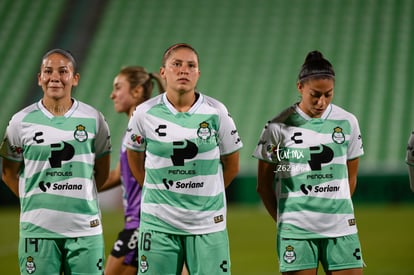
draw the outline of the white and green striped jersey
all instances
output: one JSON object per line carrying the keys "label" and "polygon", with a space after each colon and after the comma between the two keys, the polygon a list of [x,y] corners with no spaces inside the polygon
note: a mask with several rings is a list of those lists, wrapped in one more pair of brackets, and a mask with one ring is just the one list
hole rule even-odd
{"label": "white and green striped jersey", "polygon": [[219,156],[232,153],[240,149],[242,144],[233,120],[222,103],[210,97],[200,94],[196,102],[188,112],[177,112],[168,100],[165,93],[145,102],[137,107],[129,123],[125,146],[131,150],[140,151],[146,151],[145,168],[145,178],[141,206],[141,222],[140,227],[173,234],[202,234],[220,231],[226,229],[226,202],[222,168]]}
{"label": "white and green striped jersey", "polygon": [[360,157],[363,153],[362,142],[358,122],[355,116],[339,107],[331,104],[320,118],[311,118],[301,111],[297,105],[292,106],[267,123],[261,135],[260,140],[253,154],[255,158],[276,164],[276,189],[278,216],[278,230],[282,237],[303,239],[314,238],[343,236],[356,233],[357,231],[349,186],[347,165],[347,161]]}
{"label": "white and green striped jersey", "polygon": [[0,151],[1,156],[13,161],[22,162],[22,168],[19,178],[19,193],[21,210],[20,219],[20,233],[23,238],[54,238],[77,237],[102,234],[101,220],[96,188],[94,181],[94,167],[95,159],[110,152],[111,146],[108,126],[101,113],[90,106],[73,99],[73,104],[70,110],[63,116],[54,116],[46,110],[40,101],[25,108],[14,115],[10,121]]}

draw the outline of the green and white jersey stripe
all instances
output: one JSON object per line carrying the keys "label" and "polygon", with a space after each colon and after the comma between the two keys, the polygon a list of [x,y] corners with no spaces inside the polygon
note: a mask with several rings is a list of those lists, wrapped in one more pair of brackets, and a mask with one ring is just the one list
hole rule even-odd
{"label": "green and white jersey stripe", "polygon": [[22,162],[22,169],[19,179],[19,192],[21,209],[20,224],[20,233],[23,238],[53,238],[76,237],[102,234],[100,212],[97,199],[97,193],[94,181],[94,167],[95,159],[110,152],[111,148],[108,126],[101,113],[90,106],[73,99],[73,104],[71,108],[64,116],[56,117],[46,110],[40,101],[27,107],[14,115],[7,128],[5,138],[1,148],[1,156],[14,161]]}
{"label": "green and white jersey stripe", "polygon": [[141,213],[141,227],[174,234],[202,234],[220,231],[226,229],[226,203],[222,167],[220,161],[220,156],[232,153],[240,149],[242,145],[233,120],[229,115],[224,105],[213,98],[200,94],[196,102],[188,112],[183,113],[177,112],[167,99],[164,93],[138,106],[129,122],[128,137],[125,144],[127,148],[137,151],[146,151],[145,168],[146,172],[142,198]]}
{"label": "green and white jersey stripe", "polygon": [[313,238],[342,236],[356,233],[357,231],[348,180],[347,161],[360,157],[363,153],[362,141],[358,122],[355,116],[339,107],[331,104],[321,118],[311,118],[301,111],[297,105],[290,107],[267,124],[262,132],[259,143],[252,156],[259,159],[276,164],[276,191],[278,202],[278,230],[282,237],[291,238]]}

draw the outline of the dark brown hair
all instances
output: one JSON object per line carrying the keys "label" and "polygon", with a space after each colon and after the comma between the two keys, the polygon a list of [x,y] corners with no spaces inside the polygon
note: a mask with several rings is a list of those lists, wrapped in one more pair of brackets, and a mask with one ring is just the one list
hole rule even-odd
{"label": "dark brown hair", "polygon": [[77,72],[77,63],[73,55],[70,51],[58,48],[54,48],[56,49],[52,49],[45,53],[42,59],[42,61],[52,54],[57,53],[67,58],[72,63],[73,67],[73,73],[76,74]]}
{"label": "dark brown hair", "polygon": [[190,45],[186,43],[178,43],[169,47],[164,53],[162,60],[162,67],[165,67],[166,61],[171,55],[174,51],[181,48],[185,48],[189,49],[195,53],[197,57],[197,63],[199,58],[197,51]]}
{"label": "dark brown hair", "polygon": [[321,52],[317,51],[310,51],[307,55],[299,73],[298,77],[298,81],[302,83],[310,79],[330,78],[335,79],[335,73],[332,64],[328,60],[324,58]]}

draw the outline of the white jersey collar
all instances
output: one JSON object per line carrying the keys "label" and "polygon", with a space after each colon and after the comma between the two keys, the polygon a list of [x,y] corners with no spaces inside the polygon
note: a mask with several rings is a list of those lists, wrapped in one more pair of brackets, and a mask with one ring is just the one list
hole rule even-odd
{"label": "white jersey collar", "polygon": [[[196,92],[198,95],[198,99],[197,97],[196,101],[188,111],[184,113],[192,114],[195,113],[195,112],[202,103],[203,101],[203,96],[201,93],[197,92]],[[172,114],[176,115],[176,114],[180,113],[175,108],[170,102],[167,98],[166,93],[163,93],[162,98],[163,103],[165,104]]]}
{"label": "white jersey collar", "polygon": [[301,109],[299,106],[299,103],[298,103],[294,105],[296,112],[305,119],[309,121],[310,120],[315,119],[319,119],[323,120],[327,119],[332,110],[332,104],[329,104],[328,106],[320,118],[313,118],[308,115],[303,111]]}
{"label": "white jersey collar", "polygon": [[[71,98],[73,102],[73,103],[70,109],[62,116],[66,118],[71,116],[76,109],[78,107],[79,103],[75,98]],[[55,116],[50,112],[49,112],[43,104],[42,101],[42,99],[40,99],[37,104],[38,108],[49,118],[54,118]]]}

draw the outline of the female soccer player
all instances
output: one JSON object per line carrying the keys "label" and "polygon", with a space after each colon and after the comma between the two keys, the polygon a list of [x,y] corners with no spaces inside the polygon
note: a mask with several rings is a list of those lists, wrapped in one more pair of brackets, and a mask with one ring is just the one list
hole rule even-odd
{"label": "female soccer player", "polygon": [[139,249],[139,274],[180,274],[184,260],[190,274],[230,274],[230,261],[228,237],[226,223],[226,208],[225,187],[229,185],[239,171],[239,150],[242,146],[235,125],[223,103],[194,90],[200,75],[198,55],[192,46],[185,44],[175,44],[167,49],[164,54],[160,73],[166,84],[166,92],[139,105],[132,116],[128,126],[128,137],[125,144],[131,169],[138,182],[143,184]]}
{"label": "female soccer player", "polygon": [[1,155],[3,159],[3,180],[20,199],[21,212],[20,219],[20,236],[18,253],[21,274],[103,274],[104,249],[100,212],[97,197],[97,190],[105,181],[109,173],[111,144],[109,130],[102,114],[92,107],[71,97],[72,88],[78,85],[80,76],[77,72],[76,61],[70,52],[60,49],[54,49],[47,52],[42,59],[38,82],[44,93],[42,99],[18,112],[12,118],[7,128],[4,141],[1,147]]}
{"label": "female soccer player", "polygon": [[[141,187],[132,175],[127,161],[126,148],[122,146],[120,154],[120,160],[115,169],[111,171],[108,179],[100,191],[107,190],[120,185],[122,186],[123,194],[123,201],[125,221],[124,229],[120,232],[106,263],[105,272],[106,275],[136,275],[138,264],[138,230],[140,221]],[[163,81],[158,73],[148,73],[146,69],[140,66],[129,66],[122,69],[115,78],[113,84],[113,90],[110,97],[113,101],[115,111],[119,113],[126,113],[130,118],[136,106],[152,97],[153,84],[153,79],[157,84],[160,93],[164,91]]]}
{"label": "female soccer player", "polygon": [[355,189],[359,157],[364,154],[358,122],[354,115],[331,103],[334,92],[335,73],[331,64],[317,50],[308,54],[299,74],[297,85],[301,98],[300,102],[288,108],[266,124],[253,155],[258,161],[258,173],[257,190],[267,210],[278,226],[277,242],[280,270],[283,274],[308,275],[316,275],[319,260],[328,274],[345,275],[362,274],[363,263],[351,197]]}

